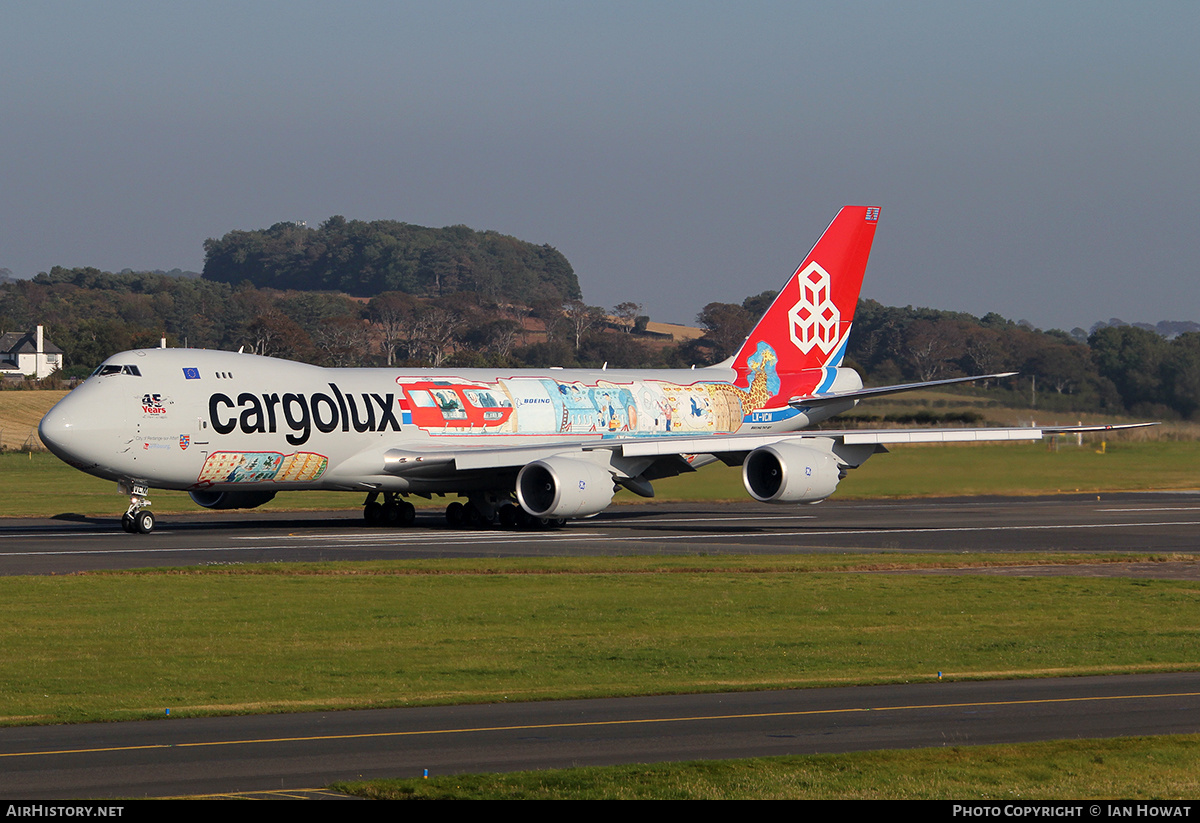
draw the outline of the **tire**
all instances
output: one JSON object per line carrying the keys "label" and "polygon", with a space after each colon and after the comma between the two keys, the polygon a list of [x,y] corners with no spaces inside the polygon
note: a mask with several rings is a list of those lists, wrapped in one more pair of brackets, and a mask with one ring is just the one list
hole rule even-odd
{"label": "tire", "polygon": [[399,504],[399,518],[398,525],[406,527],[412,526],[415,521],[415,508],[411,502],[403,501]]}
{"label": "tire", "polygon": [[144,534],[148,534],[152,532],[155,524],[155,516],[149,511],[139,511],[133,518],[133,524],[137,533]]}
{"label": "tire", "polygon": [[373,501],[364,505],[364,520],[369,525],[378,525],[382,522],[383,508],[381,504],[375,501]]}
{"label": "tire", "polygon": [[499,509],[499,521],[502,528],[507,529],[513,529],[517,527],[518,518],[517,507],[510,503],[506,503]]}

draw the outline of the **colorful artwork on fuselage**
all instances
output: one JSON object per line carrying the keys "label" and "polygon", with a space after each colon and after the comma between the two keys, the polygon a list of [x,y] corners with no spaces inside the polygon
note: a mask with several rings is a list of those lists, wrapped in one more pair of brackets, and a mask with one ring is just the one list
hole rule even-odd
{"label": "colorful artwork on fuselage", "polygon": [[412,424],[434,435],[481,434],[567,434],[613,436],[630,436],[660,434],[726,434],[736,432],[747,418],[780,392],[781,382],[775,368],[776,354],[766,343],[760,343],[756,354],[750,358],[746,389],[724,382],[703,382],[687,385],[654,380],[619,383],[600,380],[594,384],[560,381],[546,377],[508,378],[486,383],[450,378],[428,381],[396,379],[403,396],[400,401],[404,424]]}
{"label": "colorful artwork on fuselage", "polygon": [[298,452],[285,455],[278,452],[215,452],[207,457],[197,480],[197,486],[201,488],[215,484],[233,483],[284,482],[298,482],[315,480],[323,474],[329,461],[324,455],[307,452]]}

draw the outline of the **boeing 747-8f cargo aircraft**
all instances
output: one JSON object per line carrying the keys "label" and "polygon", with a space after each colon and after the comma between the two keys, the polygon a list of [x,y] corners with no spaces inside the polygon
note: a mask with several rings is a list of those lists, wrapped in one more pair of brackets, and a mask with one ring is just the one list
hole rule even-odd
{"label": "boeing 747-8f cargo aircraft", "polygon": [[717,460],[742,467],[745,489],[756,500],[773,503],[813,503],[829,497],[847,472],[890,443],[1037,439],[1048,433],[1120,427],[803,430],[853,407],[863,398],[1004,374],[865,389],[856,371],[841,367],[880,208],[846,207],[842,209],[733,357],[715,366],[688,370],[513,370],[331,369],[240,353],[185,349],[141,349],[113,355],[44,417],[38,431],[54,454],[87,473],[114,480],[131,501],[122,521],[128,532],[148,533],[155,527],[147,496],[150,487],[187,490],[197,504],[211,508],[255,507],[287,488],[365,492],[367,522],[406,525],[414,520],[409,495],[458,494],[468,503],[451,502],[446,513],[451,525],[529,526],[591,516],[608,507],[618,486],[652,497],[652,482]]}

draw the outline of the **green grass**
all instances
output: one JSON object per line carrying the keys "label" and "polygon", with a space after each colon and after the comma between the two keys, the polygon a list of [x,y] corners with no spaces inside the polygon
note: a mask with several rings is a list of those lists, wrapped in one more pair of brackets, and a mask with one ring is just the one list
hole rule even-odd
{"label": "green grass", "polygon": [[1200,663],[1200,628],[1179,616],[1196,613],[1200,590],[1194,582],[1114,579],[898,576],[816,572],[772,558],[596,558],[579,561],[482,561],[285,566],[1,579],[0,640],[7,662],[0,670],[0,724],[67,722],[183,715],[584,697],[933,680],[939,670],[956,679],[1195,669]]}
{"label": "green grass", "polygon": [[1165,798],[1193,799],[1200,795],[1200,734],[1162,737],[1050,742],[1024,744],[877,752],[551,770],[502,774],[435,776],[427,780],[411,779],[334,784],[333,789],[373,799],[942,799],[1026,802],[1112,798],[1142,801]]}
{"label": "green grass", "polygon": [[1016,745],[854,753],[848,754],[550,770],[504,774],[456,775],[423,780],[411,779],[334,784],[331,788],[371,799],[929,799],[1070,800],[1084,798],[1195,798],[1200,792],[1200,736],[1188,736],[1087,741],[1061,741]]}

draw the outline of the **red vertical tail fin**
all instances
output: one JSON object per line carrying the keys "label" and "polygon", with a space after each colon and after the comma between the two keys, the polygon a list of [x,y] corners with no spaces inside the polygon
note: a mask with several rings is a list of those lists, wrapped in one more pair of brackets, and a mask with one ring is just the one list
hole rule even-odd
{"label": "red vertical tail fin", "polygon": [[837,367],[842,362],[880,211],[879,207],[848,206],[841,209],[758,323],[733,359],[732,366],[743,375],[750,371],[747,361],[766,346],[774,352],[776,370],[782,372]]}

